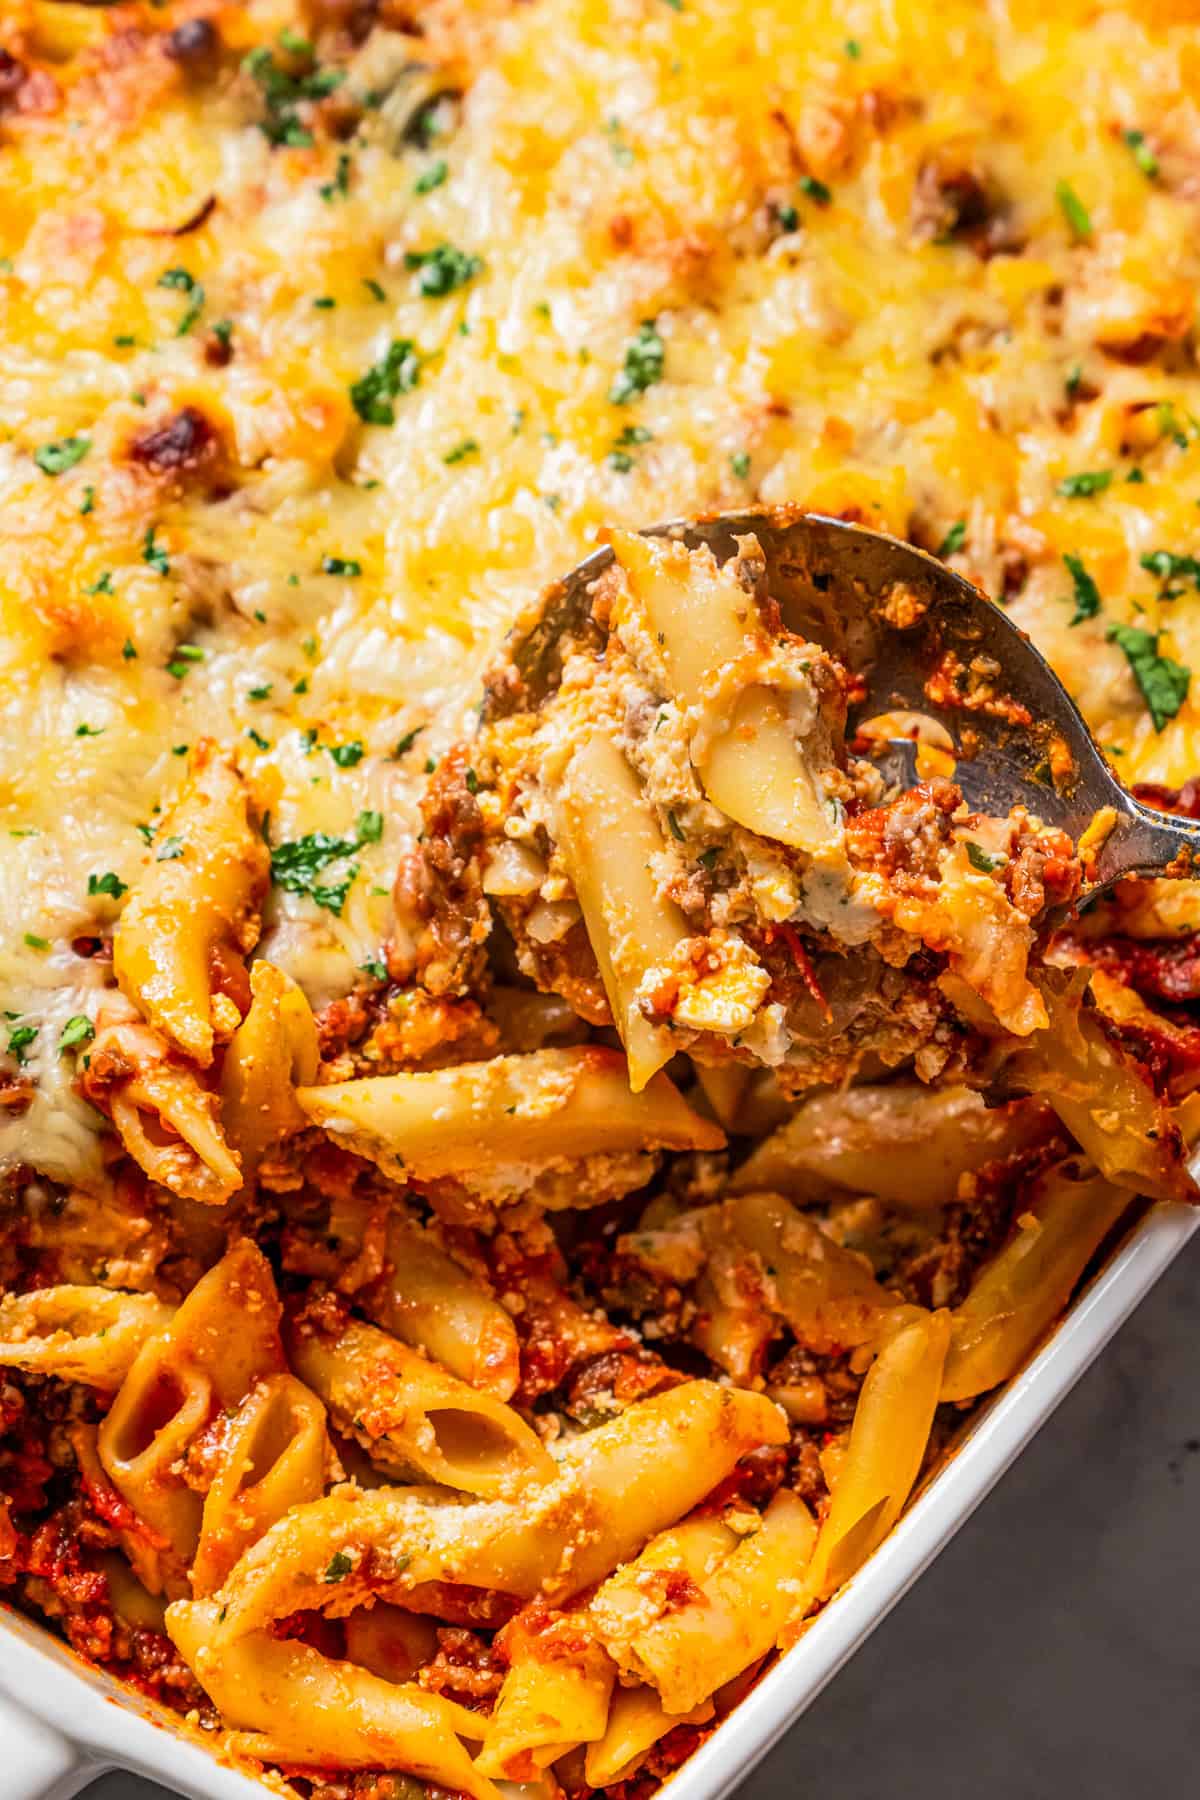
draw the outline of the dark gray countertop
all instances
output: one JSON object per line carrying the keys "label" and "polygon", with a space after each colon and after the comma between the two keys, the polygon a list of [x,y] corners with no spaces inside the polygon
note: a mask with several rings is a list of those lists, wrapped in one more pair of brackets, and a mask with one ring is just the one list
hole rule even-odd
{"label": "dark gray countertop", "polygon": [[[746,1785],[747,1800],[789,1800],[804,1792],[832,1800],[974,1800],[1123,1800],[1197,1792],[1196,1741],[1200,1663],[1200,1239],[1196,1239],[998,1488],[927,1574]],[[89,1800],[162,1800],[162,1790],[127,1776],[110,1775],[89,1789]]]}

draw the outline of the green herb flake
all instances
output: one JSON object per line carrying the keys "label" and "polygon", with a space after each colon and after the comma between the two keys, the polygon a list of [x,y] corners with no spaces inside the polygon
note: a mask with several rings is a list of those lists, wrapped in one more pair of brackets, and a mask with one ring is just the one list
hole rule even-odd
{"label": "green herb flake", "polygon": [[266,751],[270,749],[270,741],[253,728],[248,728],[246,732],[247,738],[261,751]]}
{"label": "green herb flake", "polygon": [[58,1047],[60,1055],[72,1048],[91,1042],[95,1035],[95,1029],[91,1020],[85,1015],[74,1015],[66,1021],[59,1039]]}
{"label": "green herb flake", "polygon": [[50,945],[48,939],[27,931],[23,936],[24,944],[31,949],[41,952],[49,951]]}
{"label": "green herb flake", "polygon": [[448,163],[440,157],[430,164],[418,177],[414,183],[413,192],[418,195],[425,195],[435,190],[444,184],[448,177]]}
{"label": "green herb flake", "polygon": [[356,560],[333,555],[325,555],[322,560],[321,569],[324,574],[350,579],[358,579],[362,573],[361,563]]}
{"label": "green herb flake", "polygon": [[359,814],[355,830],[342,836],[318,832],[276,846],[271,852],[272,881],[285,890],[308,896],[318,905],[340,916],[350,888],[358,873],[358,864],[351,863],[343,870],[340,880],[325,882],[320,879],[331,864],[351,857],[365,844],[380,841],[383,826],[382,813],[365,811]]}
{"label": "green herb flake", "polygon": [[137,659],[138,653],[131,639],[127,637],[122,648],[122,656],[125,661]]}
{"label": "green herb flake", "polygon": [[959,519],[950,527],[938,548],[936,553],[939,558],[945,559],[960,552],[964,545],[966,537],[967,527],[965,519]]}
{"label": "green herb flake", "polygon": [[410,251],[405,253],[405,268],[417,273],[417,292],[429,298],[443,297],[468,284],[484,267],[482,259],[444,242],[427,251]]}
{"label": "green herb flake", "polygon": [[609,402],[618,405],[627,404],[639,394],[663,379],[665,367],[665,347],[654,320],[645,320],[625,350],[623,368],[611,384],[608,394]]}
{"label": "green herb flake", "polygon": [[373,980],[379,982],[385,982],[388,978],[388,972],[386,964],[379,960],[369,960],[359,965],[360,969]]}
{"label": "green herb flake", "polygon": [[991,856],[976,841],[968,840],[965,843],[967,858],[972,868],[981,873],[991,873],[1002,866],[1002,859]]}
{"label": "green herb flake", "polygon": [[1137,129],[1127,129],[1122,132],[1122,138],[1141,172],[1151,181],[1156,180],[1160,172],[1159,160],[1147,143],[1144,132]]}
{"label": "green herb flake", "polygon": [[168,672],[177,680],[183,680],[191,666],[204,660],[206,652],[198,646],[188,643],[183,643],[176,646],[174,653],[166,666]]}
{"label": "green herb flake", "polygon": [[114,871],[109,870],[98,875],[94,873],[88,875],[87,891],[88,897],[104,896],[117,901],[128,891],[128,884],[121,881]]}
{"label": "green herb flake", "polygon": [[1180,588],[1172,590],[1169,585],[1173,582],[1191,580],[1200,592],[1200,559],[1192,555],[1175,553],[1160,549],[1143,555],[1139,558],[1141,567],[1156,576],[1163,585],[1162,598],[1173,598],[1184,589]]}
{"label": "green herb flake", "polygon": [[361,740],[352,740],[344,743],[325,746],[332,760],[338,768],[349,769],[355,767],[362,759],[365,753],[365,747]]}
{"label": "green herb flake", "polygon": [[273,684],[268,683],[251,688],[248,692],[248,698],[253,701],[264,701],[270,698],[272,691]]}
{"label": "green herb flake", "polygon": [[381,303],[386,302],[387,297],[386,292],[380,283],[372,278],[363,278],[363,285],[371,297],[377,302]]}
{"label": "green herb flake", "polygon": [[1180,710],[1188,695],[1191,677],[1191,669],[1158,653],[1159,635],[1135,626],[1114,623],[1108,629],[1107,638],[1122,650],[1149,711],[1156,731],[1161,732],[1165,726]]}
{"label": "green herb flake", "polygon": [[95,487],[90,484],[83,489],[83,499],[79,509],[80,516],[89,516],[95,509]]}
{"label": "green herb flake", "polygon": [[479,454],[479,446],[475,438],[466,438],[456,445],[442,457],[443,462],[447,465],[455,465]]}
{"label": "green herb flake", "polygon": [[468,767],[465,772],[464,780],[469,793],[473,795],[477,794],[479,790],[479,780],[476,772],[473,768]]}
{"label": "green herb flake", "polygon": [[163,841],[156,851],[155,862],[164,862],[182,859],[185,848],[182,838],[175,836],[170,836]]}
{"label": "green herb flake", "polygon": [[852,60],[859,60],[862,56],[862,45],[856,38],[848,38],[844,43],[843,49],[846,56]]}
{"label": "green herb flake", "polygon": [[1100,470],[1079,472],[1068,476],[1057,483],[1056,492],[1061,497],[1070,498],[1089,497],[1100,493],[1109,487],[1113,479],[1113,470]]}
{"label": "green herb flake", "polygon": [[1072,627],[1097,615],[1101,609],[1101,597],[1095,581],[1086,568],[1081,558],[1067,552],[1062,559],[1072,578],[1076,611],[1068,623]]}
{"label": "green herb flake", "polygon": [[38,1036],[39,1027],[24,1025],[16,1028],[9,1035],[7,1046],[8,1054],[14,1056],[19,1066],[24,1066],[28,1059],[26,1053]]}
{"label": "green herb flake", "polygon": [[[294,74],[278,63],[270,49],[259,45],[243,59],[242,68],[258,85],[264,101],[264,115],[258,126],[273,146],[305,148],[312,146],[314,136],[299,116],[297,109],[302,102],[324,99],[345,80],[345,70],[315,68],[303,74]],[[307,44],[303,52],[290,52],[310,61],[314,51]]]}
{"label": "green herb flake", "polygon": [[426,727],[422,725],[414,728],[403,735],[398,741],[392,754],[392,760],[399,760],[412,749],[418,737],[425,731]]}
{"label": "green herb flake", "polygon": [[394,339],[386,352],[349,390],[352,403],[360,419],[369,424],[390,426],[395,420],[393,401],[401,395],[411,392],[418,384],[420,376],[420,361],[415,345],[409,339]]}
{"label": "green herb flake", "polygon": [[331,203],[338,199],[347,197],[349,193],[352,158],[348,152],[344,151],[338,154],[335,176],[329,181],[320,185],[319,191],[321,198],[327,203]]}
{"label": "green herb flake", "polygon": [[75,727],[74,734],[77,738],[97,737],[103,734],[105,727],[96,727],[84,722],[82,722]]}
{"label": "green herb flake", "polygon": [[1093,233],[1093,224],[1089,212],[1069,182],[1060,178],[1055,189],[1055,197],[1073,238],[1077,241],[1088,241]]}
{"label": "green herb flake", "polygon": [[102,594],[112,595],[114,591],[111,571],[103,571],[95,582],[85,586],[85,593],[92,596]]}
{"label": "green herb flake", "polygon": [[732,472],[737,479],[744,480],[749,476],[751,465],[751,459],[749,453],[743,450],[735,453],[730,457],[730,465]]}
{"label": "green herb flake", "polygon": [[798,185],[801,191],[817,205],[823,207],[829,206],[832,202],[833,197],[832,192],[827,185],[811,175],[806,174],[799,179]]}
{"label": "green herb flake", "polygon": [[156,541],[156,526],[152,525],[146,529],[141,548],[141,559],[163,577],[169,576],[170,565],[167,553]]}
{"label": "green herb flake", "polygon": [[33,460],[40,471],[47,476],[57,476],[77,466],[86,456],[91,446],[91,439],[83,434],[41,445],[34,453]]}
{"label": "green herb flake", "polygon": [[333,297],[323,295],[313,299],[312,304],[314,309],[323,310],[331,310],[335,308],[337,303]]}
{"label": "green herb flake", "polygon": [[685,841],[685,835],[680,827],[673,811],[667,810],[667,820],[672,835],[676,840],[681,842]]}
{"label": "green herb flake", "polygon": [[325,1583],[330,1584],[342,1581],[346,1576],[350,1574],[354,1566],[352,1558],[343,1551],[336,1551],[332,1557],[325,1570],[323,1579]]}
{"label": "green herb flake", "polygon": [[157,285],[163,288],[178,290],[189,295],[190,301],[176,328],[176,337],[182,337],[189,333],[198,319],[205,303],[205,289],[186,268],[176,267],[167,270],[159,277]]}

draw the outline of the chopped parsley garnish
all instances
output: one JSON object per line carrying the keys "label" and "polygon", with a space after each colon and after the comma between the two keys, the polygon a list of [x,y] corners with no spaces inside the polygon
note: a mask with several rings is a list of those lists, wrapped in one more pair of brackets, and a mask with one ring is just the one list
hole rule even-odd
{"label": "chopped parsley garnish", "polygon": [[83,434],[44,444],[34,452],[33,460],[41,472],[48,476],[57,476],[73,468],[85,458],[91,446],[91,439]]}
{"label": "chopped parsley garnish", "polygon": [[1173,581],[1190,579],[1200,592],[1200,559],[1191,555],[1183,555],[1163,550],[1157,550],[1140,556],[1140,565],[1154,575],[1164,584],[1161,598],[1175,598],[1182,589],[1171,590],[1168,585]]}
{"label": "chopped parsley garnish", "polygon": [[1188,695],[1192,670],[1178,662],[1160,655],[1158,649],[1159,636],[1140,627],[1114,623],[1108,628],[1107,639],[1117,644],[1124,654],[1151,715],[1156,731],[1161,732],[1167,722],[1178,713]]}
{"label": "chopped parsley garnish", "polygon": [[818,205],[823,207],[831,204],[833,196],[829,187],[815,177],[806,174],[799,179],[798,185],[804,194]]}
{"label": "chopped parsley garnish", "polygon": [[94,583],[86,585],[84,591],[89,595],[110,594],[114,593],[111,571],[103,571]]}
{"label": "chopped parsley garnish", "polygon": [[857,60],[861,58],[862,54],[862,45],[857,39],[849,38],[845,41],[843,48],[846,55],[853,60]]}
{"label": "chopped parsley garnish", "polygon": [[685,840],[685,835],[680,827],[673,811],[667,810],[667,820],[672,835],[676,840],[681,842]]}
{"label": "chopped parsley garnish", "polygon": [[966,840],[965,846],[967,857],[972,868],[981,873],[992,873],[1002,865],[1002,859],[991,856],[977,843],[971,840]]}
{"label": "chopped parsley garnish", "polygon": [[1057,484],[1056,491],[1059,496],[1071,498],[1092,496],[1102,492],[1111,484],[1113,477],[1113,470],[1100,470],[1079,472],[1065,477]]}
{"label": "chopped parsley garnish", "polygon": [[340,744],[325,746],[336,766],[347,769],[355,767],[361,760],[366,750],[361,740],[353,740]]}
{"label": "chopped parsley garnish", "polygon": [[171,659],[166,663],[167,671],[177,680],[182,680],[187,673],[190,666],[203,661],[206,653],[201,647],[188,643],[182,643],[177,645]]}
{"label": "chopped parsley garnish", "polygon": [[448,165],[445,159],[439,158],[429,165],[418,177],[414,184],[413,190],[416,195],[425,195],[440,187],[448,178]]}
{"label": "chopped parsley garnish", "polygon": [[322,184],[319,190],[321,198],[329,204],[337,199],[346,197],[349,193],[352,159],[348,152],[343,151],[338,155],[335,175],[330,181]]}
{"label": "chopped parsley garnish", "polygon": [[751,460],[749,453],[743,450],[735,453],[730,457],[730,467],[735,477],[743,480],[747,478],[750,472]]}
{"label": "chopped parsley garnish", "polygon": [[83,490],[83,499],[79,510],[80,516],[86,516],[94,512],[95,502],[95,487],[89,483]]}
{"label": "chopped parsley garnish", "polygon": [[618,117],[610,116],[606,123],[606,128],[609,138],[611,153],[615,162],[621,166],[628,166],[635,160],[636,152],[625,140],[622,134],[622,124]]}
{"label": "chopped parsley garnish", "polygon": [[[264,99],[265,116],[258,124],[271,145],[306,148],[313,144],[312,132],[300,121],[297,109],[302,102],[325,98],[337,88],[345,78],[344,70],[316,69],[302,75],[293,75],[277,63],[272,52],[264,46],[258,46],[247,55],[242,66],[259,87]],[[290,53],[311,57],[311,47],[305,44],[304,49]]]}
{"label": "chopped parsley garnish", "polygon": [[1073,365],[1066,378],[1064,384],[1066,393],[1069,399],[1074,400],[1080,391],[1083,381],[1083,374],[1082,365],[1078,362]]}
{"label": "chopped parsley garnish", "polygon": [[104,896],[118,901],[128,890],[128,884],[121,881],[114,871],[109,870],[99,874],[89,874],[87,885],[88,896]]}
{"label": "chopped parsley garnish", "polygon": [[251,688],[248,692],[248,699],[255,701],[265,701],[271,696],[273,684],[268,683]]}
{"label": "chopped parsley garnish", "polygon": [[141,550],[142,560],[155,570],[160,576],[166,577],[170,571],[170,565],[167,553],[156,541],[156,526],[152,525],[146,529]]}
{"label": "chopped parsley garnish", "polygon": [[385,302],[387,298],[386,292],[380,283],[372,278],[363,278],[363,285],[374,300],[381,303]]}
{"label": "chopped parsley garnish", "polygon": [[448,465],[453,465],[461,462],[479,453],[479,445],[475,439],[468,437],[456,445],[444,455],[443,462]]}
{"label": "chopped parsley garnish", "polygon": [[1161,171],[1158,159],[1147,143],[1143,132],[1137,129],[1127,129],[1122,132],[1123,141],[1130,151],[1139,169],[1150,180],[1156,179]]}
{"label": "chopped parsley garnish", "polygon": [[408,751],[412,749],[417,739],[424,731],[426,727],[422,725],[414,728],[409,731],[398,741],[392,754],[392,759],[397,760],[403,757]]}
{"label": "chopped parsley garnish", "polygon": [[1055,196],[1074,240],[1081,241],[1088,240],[1093,234],[1093,225],[1089,212],[1069,182],[1061,178],[1056,186]]}
{"label": "chopped parsley garnish", "polygon": [[190,296],[190,302],[176,329],[176,336],[183,336],[188,334],[198,319],[205,303],[205,289],[189,271],[181,267],[172,267],[159,276],[158,286],[183,292]]}
{"label": "chopped parsley garnish", "polygon": [[266,751],[270,749],[270,741],[253,728],[247,728],[246,735],[255,746],[261,751]]}
{"label": "chopped parsley garnish", "polygon": [[360,969],[375,981],[384,982],[388,977],[388,971],[385,963],[378,960],[368,960],[360,965]]}
{"label": "chopped parsley garnish", "polygon": [[86,722],[82,722],[75,727],[74,735],[79,738],[96,737],[102,734],[105,728],[92,726]]}
{"label": "chopped parsley garnish", "polygon": [[473,795],[477,794],[479,790],[479,781],[476,771],[472,768],[468,767],[465,772],[464,780],[469,793]]}
{"label": "chopped parsley garnish", "polygon": [[798,209],[790,203],[782,203],[775,207],[775,216],[782,232],[786,234],[797,231],[800,221]]}
{"label": "chopped parsley garnish", "polygon": [[95,1030],[92,1021],[85,1015],[73,1015],[65,1024],[61,1033],[58,1046],[60,1054],[76,1046],[90,1042],[94,1038]]}
{"label": "chopped parsley garnish", "polygon": [[313,299],[312,305],[315,309],[324,310],[331,310],[335,308],[337,303],[335,299],[329,296],[319,296]]}
{"label": "chopped parsley garnish", "polygon": [[417,273],[417,291],[427,297],[442,297],[469,283],[483,268],[483,261],[478,256],[464,252],[451,245],[444,243],[426,251],[410,251],[405,253],[405,267]]}
{"label": "chopped parsley garnish", "polygon": [[333,555],[325,555],[322,560],[322,572],[326,574],[351,579],[355,579],[361,576],[362,570],[361,563],[356,560]]}
{"label": "chopped parsley garnish", "polygon": [[349,390],[352,403],[360,419],[369,424],[390,425],[395,422],[394,399],[411,391],[418,385],[420,375],[420,361],[415,345],[409,339],[394,339],[383,357],[369,368],[363,376]]}
{"label": "chopped parsley garnish", "polygon": [[31,932],[25,932],[22,937],[26,946],[39,952],[43,952],[49,949],[50,945],[48,940]]}
{"label": "chopped parsley garnish", "polygon": [[165,839],[156,851],[155,858],[156,862],[163,862],[182,859],[185,847],[182,838],[174,835]]}
{"label": "chopped parsley garnish", "polygon": [[223,349],[228,349],[230,345],[234,328],[232,319],[224,318],[213,323],[210,329],[213,337]]}
{"label": "chopped parsley garnish", "polygon": [[663,379],[665,364],[665,346],[653,320],[645,320],[625,351],[623,367],[610,386],[608,397],[612,404],[625,405],[651,386]]}
{"label": "chopped parsley garnish", "polygon": [[127,637],[122,648],[122,657],[126,660],[133,660],[137,658],[138,653],[131,639]]}
{"label": "chopped parsley garnish", "polygon": [[327,1583],[337,1583],[344,1579],[352,1570],[354,1566],[352,1558],[344,1552],[338,1550],[332,1557],[326,1568],[323,1579]]}
{"label": "chopped parsley garnish", "polygon": [[959,519],[950,527],[938,548],[937,553],[938,558],[944,559],[961,551],[965,542],[967,527],[965,519]]}
{"label": "chopped parsley garnish", "polygon": [[277,846],[271,851],[272,880],[279,886],[289,891],[309,896],[318,905],[340,916],[350,888],[358,873],[358,864],[351,863],[338,881],[325,882],[321,879],[329,865],[352,856],[365,844],[380,841],[383,823],[382,815],[375,811],[364,811],[359,814],[354,832],[339,836],[318,831]]}
{"label": "chopped parsley garnish", "polygon": [[1076,610],[1068,625],[1075,626],[1099,613],[1101,609],[1101,598],[1097,585],[1079,557],[1068,552],[1063,559],[1072,578]]}
{"label": "chopped parsley garnish", "polygon": [[39,1028],[35,1026],[24,1025],[16,1028],[9,1035],[7,1047],[8,1053],[15,1057],[19,1065],[23,1066],[27,1061],[26,1050],[37,1039]]}
{"label": "chopped parsley garnish", "polygon": [[615,450],[608,454],[606,459],[608,466],[618,473],[628,473],[634,468],[634,459],[628,452]]}

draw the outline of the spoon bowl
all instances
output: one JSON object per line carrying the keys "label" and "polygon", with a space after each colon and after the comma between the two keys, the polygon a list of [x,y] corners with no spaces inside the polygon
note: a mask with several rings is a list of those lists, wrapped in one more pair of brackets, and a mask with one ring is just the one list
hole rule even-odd
{"label": "spoon bowl", "polygon": [[[874,758],[891,784],[910,788],[917,779],[915,732],[952,745],[955,781],[972,810],[1003,818],[1018,806],[1086,845],[1084,899],[1095,898],[1128,874],[1189,876],[1200,853],[1200,823],[1148,808],[1124,788],[1101,753],[1074,702],[1042,654],[1000,607],[936,557],[883,533],[828,516],[788,508],[729,513],[653,526],[642,535],[679,539],[691,550],[707,545],[720,563],[737,554],[740,539],[753,533],[765,560],[766,584],[788,628],[831,651],[858,679],[848,717],[848,738],[895,713],[909,716],[894,738],[872,731]],[[540,706],[559,684],[565,653],[583,646],[603,647],[604,629],[592,608],[596,581],[614,561],[610,547],[592,553],[544,594],[533,613],[518,623],[506,646],[504,663],[487,679],[482,721]]]}

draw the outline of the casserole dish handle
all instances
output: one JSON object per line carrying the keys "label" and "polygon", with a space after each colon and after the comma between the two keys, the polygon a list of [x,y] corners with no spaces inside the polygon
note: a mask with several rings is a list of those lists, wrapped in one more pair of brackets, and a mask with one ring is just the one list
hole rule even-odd
{"label": "casserole dish handle", "polygon": [[69,1800],[100,1770],[85,1758],[78,1747],[50,1726],[28,1714],[0,1690],[0,1789],[7,1800]]}

